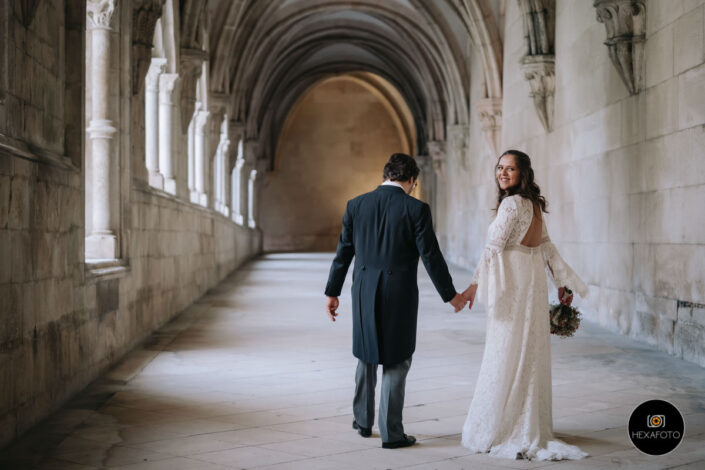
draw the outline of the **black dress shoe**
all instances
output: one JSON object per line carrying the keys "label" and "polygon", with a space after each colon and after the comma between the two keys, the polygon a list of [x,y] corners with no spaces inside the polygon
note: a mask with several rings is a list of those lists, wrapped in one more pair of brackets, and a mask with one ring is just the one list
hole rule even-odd
{"label": "black dress shoe", "polygon": [[407,447],[414,445],[416,442],[416,437],[404,434],[403,438],[395,442],[383,443],[382,447],[386,449],[393,449]]}
{"label": "black dress shoe", "polygon": [[363,437],[370,437],[372,433],[370,428],[366,428],[361,426],[354,420],[352,424],[353,429],[359,430],[358,431],[358,433]]}

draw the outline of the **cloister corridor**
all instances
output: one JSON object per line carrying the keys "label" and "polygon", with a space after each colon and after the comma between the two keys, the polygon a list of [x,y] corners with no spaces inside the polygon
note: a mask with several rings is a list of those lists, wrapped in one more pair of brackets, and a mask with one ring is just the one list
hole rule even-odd
{"label": "cloister corridor", "polygon": [[[325,315],[322,291],[332,255],[324,253],[268,254],[247,263],[147,340],[104,376],[0,455],[0,468],[83,469],[102,468],[192,470],[239,468],[278,469],[373,469],[400,468],[439,469],[555,468],[566,469],[623,468],[702,468],[705,463],[705,373],[702,368],[585,322],[574,339],[552,339],[554,427],[559,436],[591,453],[591,458],[575,462],[534,462],[491,459],[484,455],[470,455],[460,444],[460,432],[480,364],[484,339],[484,311],[453,313],[441,301],[422,267],[420,273],[419,343],[408,379],[405,415],[406,431],[418,437],[420,444],[403,450],[382,450],[376,426],[370,439],[362,439],[350,426],[355,361],[350,352],[351,334],[349,280],[343,291],[339,320],[332,324]],[[639,403],[652,398],[668,399],[685,415],[685,439],[675,451],[662,457],[650,457],[637,451],[627,439],[627,417]],[[462,286],[470,280],[469,271],[452,268],[455,283]]]}

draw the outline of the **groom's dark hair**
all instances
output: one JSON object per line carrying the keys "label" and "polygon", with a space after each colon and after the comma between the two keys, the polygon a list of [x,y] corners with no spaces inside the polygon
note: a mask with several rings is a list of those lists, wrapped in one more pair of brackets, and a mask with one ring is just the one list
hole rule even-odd
{"label": "groom's dark hair", "polygon": [[396,181],[408,181],[412,178],[417,179],[420,171],[414,158],[406,154],[400,153],[393,153],[385,165],[383,172],[383,177],[385,180]]}

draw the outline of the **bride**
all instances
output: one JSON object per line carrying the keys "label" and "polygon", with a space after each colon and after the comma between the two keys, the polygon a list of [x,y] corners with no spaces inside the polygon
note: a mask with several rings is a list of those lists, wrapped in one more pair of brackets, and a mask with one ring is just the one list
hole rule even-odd
{"label": "bride", "polygon": [[554,437],[552,422],[552,392],[550,350],[550,325],[546,271],[558,288],[559,299],[569,306],[573,295],[565,296],[567,287],[585,297],[588,289],[561,257],[549,237],[542,214],[546,209],[546,202],[534,180],[529,156],[518,150],[508,150],[500,158],[496,167],[496,180],[498,188],[498,203],[496,217],[489,227],[487,244],[469,287],[464,293],[471,309],[475,299],[487,305],[487,328],[484,354],[474,394],[462,432],[462,445],[476,452],[489,452],[490,456],[509,458],[546,460],[579,459],[588,456],[585,452]]}

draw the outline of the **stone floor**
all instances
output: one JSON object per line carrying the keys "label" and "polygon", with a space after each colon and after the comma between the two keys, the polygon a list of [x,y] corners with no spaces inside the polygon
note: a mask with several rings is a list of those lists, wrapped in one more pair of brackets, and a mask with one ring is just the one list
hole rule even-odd
{"label": "stone floor", "polygon": [[[420,279],[420,318],[417,349],[407,383],[405,421],[406,431],[421,441],[411,449],[383,450],[376,427],[372,438],[362,439],[350,427],[355,360],[352,356],[349,285],[345,286],[339,322],[332,323],[325,316],[323,290],[331,257],[327,254],[284,254],[266,256],[244,266],[127,357],[125,361],[0,455],[0,468],[83,469],[99,468],[188,470],[238,468],[281,469],[477,469],[558,467],[564,469],[621,468],[705,468],[705,369],[585,323],[574,339],[552,339],[554,428],[560,437],[587,450],[593,457],[577,462],[537,462],[492,459],[485,455],[471,455],[461,446],[459,434],[471,397],[483,350],[484,313],[477,311],[454,314],[441,301],[424,272]],[[629,442],[626,428],[630,412],[643,400],[662,398],[674,403],[685,416],[685,438],[677,449],[664,457],[651,457],[637,451]],[[453,269],[458,289],[470,281],[468,271]]]}

